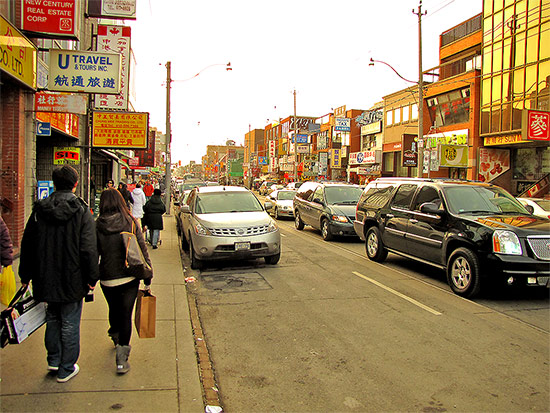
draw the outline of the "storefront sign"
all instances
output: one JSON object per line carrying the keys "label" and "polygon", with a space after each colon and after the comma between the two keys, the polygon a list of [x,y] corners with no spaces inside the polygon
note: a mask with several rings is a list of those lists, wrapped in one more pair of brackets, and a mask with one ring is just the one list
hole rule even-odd
{"label": "storefront sign", "polygon": [[37,84],[36,74],[37,58],[37,47],[24,36],[9,22],[0,15],[0,70],[14,77],[29,87],[35,89]]}
{"label": "storefront sign", "polygon": [[120,91],[120,81],[121,55],[117,53],[107,53],[78,51],[55,49],[50,49],[50,69],[48,87],[49,90],[70,92],[91,93],[118,94]]}
{"label": "storefront sign", "polygon": [[334,130],[337,131],[342,131],[349,132],[350,130],[350,118],[335,118],[335,123]]}
{"label": "storefront sign", "polygon": [[403,134],[403,147],[402,166],[407,167],[417,167],[418,157],[417,144],[415,141],[416,135],[408,134]]}
{"label": "storefront sign", "polygon": [[468,145],[469,129],[464,129],[460,130],[444,132],[427,135],[424,135],[424,141],[427,142],[427,148],[436,148],[438,144]]}
{"label": "storefront sign", "polygon": [[309,152],[309,145],[297,145],[296,148],[296,152],[299,154],[308,154]]}
{"label": "storefront sign", "polygon": [[490,182],[502,174],[510,169],[510,151],[507,149],[499,149],[480,147],[479,150],[479,165],[478,180],[484,182]]}
{"label": "storefront sign", "polygon": [[341,154],[340,149],[331,149],[331,167],[336,168],[340,168],[341,166]]}
{"label": "storefront sign", "polygon": [[380,151],[363,151],[361,152],[354,152],[350,153],[349,164],[354,165],[372,164],[380,162],[381,155]]}
{"label": "storefront sign", "polygon": [[71,164],[80,164],[80,149],[75,147],[54,147],[54,159],[53,163],[56,165]]}
{"label": "storefront sign", "polygon": [[468,168],[468,146],[464,145],[452,145],[442,144],[439,148],[439,161],[440,167]]}
{"label": "storefront sign", "polygon": [[342,105],[344,106],[337,107],[334,111],[334,117],[336,118],[340,118],[345,116],[346,110],[346,105]]}
{"label": "storefront sign", "polygon": [[22,0],[21,15],[21,26],[22,30],[47,34],[57,38],[69,38],[77,41],[80,28],[80,21],[82,17],[80,10],[81,1],[73,0],[54,1],[48,0]]}
{"label": "storefront sign", "polygon": [[374,110],[372,111],[366,111],[364,112],[359,116],[355,118],[355,122],[361,125],[366,125],[374,123],[376,123],[383,120],[383,111],[381,110]]}
{"label": "storefront sign", "polygon": [[379,121],[372,123],[361,127],[361,135],[367,135],[379,133],[382,131],[382,121]]}
{"label": "storefront sign", "polygon": [[35,110],[43,112],[60,112],[75,113],[85,115],[87,108],[87,103],[88,99],[86,95],[68,94],[58,94],[43,92],[39,92],[35,94]]}
{"label": "storefront sign", "polygon": [[508,145],[518,143],[528,143],[529,141],[523,139],[521,134],[511,134],[513,135],[498,136],[484,137],[484,146]]}
{"label": "storefront sign", "polygon": [[529,140],[550,141],[550,112],[534,110],[525,110],[523,113],[523,138]]}
{"label": "storefront sign", "polygon": [[391,143],[383,144],[383,152],[392,152],[399,151],[401,150],[403,146],[401,142],[395,142]]}
{"label": "storefront sign", "polygon": [[136,0],[88,0],[88,15],[92,17],[114,18],[125,19],[136,19]]}
{"label": "storefront sign", "polygon": [[92,146],[97,147],[102,147],[132,149],[130,148],[142,149],[147,148],[147,142],[149,118],[148,113],[93,111],[92,138]]}
{"label": "storefront sign", "polygon": [[121,57],[121,70],[120,75],[121,89],[120,93],[116,95],[110,94],[97,94],[95,97],[95,107],[101,109],[117,109],[128,110],[128,95],[129,87],[128,87],[130,59],[131,27],[98,25],[97,50],[101,52],[112,53],[120,53]]}
{"label": "storefront sign", "polygon": [[269,158],[273,158],[276,157],[276,148],[277,150],[276,146],[277,142],[275,140],[271,140],[270,142],[269,140]]}

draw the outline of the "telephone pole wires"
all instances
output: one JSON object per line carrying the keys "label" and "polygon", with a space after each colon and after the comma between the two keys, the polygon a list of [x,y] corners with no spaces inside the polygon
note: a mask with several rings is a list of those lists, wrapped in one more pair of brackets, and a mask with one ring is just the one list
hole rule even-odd
{"label": "telephone pole wires", "polygon": [[419,69],[418,92],[419,96],[418,101],[418,125],[417,148],[417,161],[418,171],[417,176],[422,178],[423,174],[424,147],[423,128],[423,86],[422,53],[422,16],[427,14],[427,11],[422,12],[422,0],[420,0],[417,13],[413,8],[412,12],[418,16],[418,30],[419,52]]}

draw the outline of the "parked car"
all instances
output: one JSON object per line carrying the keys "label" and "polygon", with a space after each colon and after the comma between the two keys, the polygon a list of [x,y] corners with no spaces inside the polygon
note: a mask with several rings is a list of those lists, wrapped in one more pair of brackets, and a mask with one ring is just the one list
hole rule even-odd
{"label": "parked car", "polygon": [[280,189],[275,191],[268,195],[266,203],[263,205],[268,205],[265,210],[276,219],[280,219],[282,217],[294,217],[293,208],[293,200],[297,191],[291,190]]}
{"label": "parked car", "polygon": [[286,189],[293,190],[298,190],[299,188],[303,183],[304,182],[291,182],[287,184]]}
{"label": "parked car", "polygon": [[272,184],[268,189],[266,194],[264,195],[269,195],[273,192],[279,190],[284,189],[284,185],[280,184]]}
{"label": "parked car", "polygon": [[539,198],[517,198],[519,202],[526,206],[531,206],[533,209],[533,215],[545,218],[550,218],[550,200]]}
{"label": "parked car", "polygon": [[187,245],[185,239],[182,235],[183,233],[183,220],[184,216],[181,210],[181,206],[186,203],[191,190],[185,190],[174,203],[176,223],[177,232],[179,236],[182,236],[182,241],[182,245],[185,249]]}
{"label": "parked car", "polygon": [[445,270],[450,288],[459,296],[472,297],[480,292],[481,287],[496,282],[505,281],[509,284],[520,284],[549,286],[550,266],[550,220],[534,217],[510,194],[498,186],[483,183],[445,179],[380,178],[368,184],[358,202],[354,227],[356,232],[365,243],[367,256],[374,261],[383,262],[389,251]]}
{"label": "parked car", "polygon": [[269,188],[274,184],[276,184],[276,182],[272,181],[263,181],[258,190],[259,194],[262,195],[267,195]]}
{"label": "parked car", "polygon": [[329,241],[335,236],[357,236],[354,230],[353,221],[355,218],[355,208],[363,189],[358,186],[344,183],[315,182],[311,181],[303,183],[298,190],[293,202],[295,225],[296,229],[302,230],[306,224],[320,230],[324,240]]}
{"label": "parked car", "polygon": [[272,265],[277,264],[280,258],[281,248],[281,237],[277,224],[266,212],[260,202],[252,192],[244,187],[230,186],[195,187],[190,193],[186,203],[181,205],[183,235],[188,246],[192,269],[202,269],[208,261],[223,260],[264,258],[266,263]]}

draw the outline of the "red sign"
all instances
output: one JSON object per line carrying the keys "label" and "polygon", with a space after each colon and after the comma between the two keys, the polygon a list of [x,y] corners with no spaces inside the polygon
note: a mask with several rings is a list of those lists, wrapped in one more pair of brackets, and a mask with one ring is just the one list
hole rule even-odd
{"label": "red sign", "polygon": [[550,141],[550,112],[547,112],[530,110],[529,109],[527,119],[527,139],[532,140],[541,140]]}
{"label": "red sign", "polygon": [[41,0],[22,0],[21,26],[22,30],[57,35],[63,38],[69,37],[76,38],[78,29],[77,25],[79,14],[77,0],[63,0],[59,1]]}

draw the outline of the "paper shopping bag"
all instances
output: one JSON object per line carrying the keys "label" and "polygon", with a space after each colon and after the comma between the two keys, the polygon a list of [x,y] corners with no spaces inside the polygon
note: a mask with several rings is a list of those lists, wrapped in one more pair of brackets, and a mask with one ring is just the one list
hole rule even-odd
{"label": "paper shopping bag", "polygon": [[9,305],[16,292],[16,284],[15,277],[12,266],[10,265],[2,268],[2,271],[0,275],[0,302],[6,306]]}
{"label": "paper shopping bag", "polygon": [[146,290],[139,290],[138,293],[136,305],[134,321],[139,338],[155,338],[156,320],[156,297]]}

